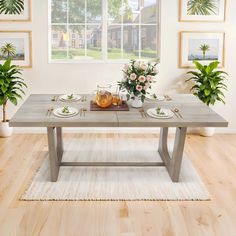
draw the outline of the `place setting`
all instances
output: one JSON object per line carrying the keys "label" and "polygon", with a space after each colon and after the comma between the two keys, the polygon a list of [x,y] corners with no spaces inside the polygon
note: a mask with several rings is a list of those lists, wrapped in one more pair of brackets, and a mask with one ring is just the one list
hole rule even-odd
{"label": "place setting", "polygon": [[76,108],[68,106],[63,106],[65,107],[61,107],[54,109],[53,108],[52,114],[57,117],[62,118],[68,118],[73,117],[79,114],[79,110]]}
{"label": "place setting", "polygon": [[147,118],[149,117],[159,119],[169,119],[175,117],[183,119],[183,117],[179,109],[177,108],[172,108],[172,109],[160,107],[155,107],[157,108],[153,108],[147,109],[147,111],[144,110],[144,108],[139,109],[139,113],[141,114],[142,118]]}
{"label": "place setting", "polygon": [[151,102],[156,101],[164,101],[165,100],[165,96],[160,94],[154,93],[147,93],[145,96],[146,100],[149,101],[153,101]]}
{"label": "place setting", "polygon": [[167,101],[171,101],[173,100],[169,95],[163,94],[165,95],[151,92],[147,92],[145,96],[145,99],[148,101],[154,102]]}
{"label": "place setting", "polygon": [[[78,110],[77,108],[67,105],[64,106],[56,108],[52,107],[47,110],[46,116],[49,116],[49,118],[52,114],[57,117],[62,118],[70,118],[76,116],[76,115],[85,116],[85,114],[87,110],[86,108],[81,108]],[[58,95],[55,95],[51,100],[51,101],[56,102],[60,101],[61,102],[67,103],[76,102],[80,101],[83,102],[87,101],[87,97],[72,93],[68,94]]]}
{"label": "place setting", "polygon": [[173,117],[174,115],[174,114],[171,110],[171,109],[159,107],[155,108],[151,108],[146,111],[147,115],[150,117],[158,119],[169,119]]}
{"label": "place setting", "polygon": [[58,97],[59,101],[66,102],[72,102],[81,101],[79,100],[84,99],[84,95],[83,97],[77,94],[73,94],[74,93],[70,94],[67,94],[61,95]]}

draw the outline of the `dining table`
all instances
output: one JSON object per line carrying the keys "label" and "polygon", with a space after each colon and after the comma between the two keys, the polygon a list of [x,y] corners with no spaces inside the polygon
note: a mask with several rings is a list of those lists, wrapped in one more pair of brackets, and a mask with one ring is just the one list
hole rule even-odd
{"label": "dining table", "polygon": [[[47,129],[48,148],[50,168],[50,180],[55,183],[58,179],[58,176],[61,166],[65,167],[69,166],[104,167],[140,167],[140,168],[165,166],[170,178],[174,182],[179,182],[183,155],[187,131],[188,128],[205,127],[227,127],[228,123],[224,118],[202,102],[198,98],[191,94],[173,94],[169,95],[169,99],[164,99],[163,101],[149,100],[145,100],[142,109],[133,108],[128,100],[129,110],[124,111],[110,110],[105,109],[97,111],[90,111],[91,102],[94,98],[94,95],[88,94],[80,94],[83,99],[73,102],[67,103],[53,98],[58,98],[59,94],[31,94],[21,106],[12,118],[9,123],[11,127],[43,127]],[[128,127],[139,128],[142,133],[142,128],[153,128],[154,133],[159,132],[155,128],[160,127],[159,142],[157,149],[161,158],[161,162],[129,162],[128,160],[125,162],[69,162],[63,161],[63,154],[64,150],[62,129],[67,127],[82,127],[86,128],[91,127],[118,127]],[[169,109],[174,112],[174,116],[168,119],[159,119],[148,116],[146,111],[151,108],[157,108],[159,107]],[[72,117],[65,118],[54,116],[52,110],[65,106],[70,106],[84,112]],[[173,150],[169,150],[168,145],[169,140],[168,135],[169,128],[174,128],[175,132]]]}

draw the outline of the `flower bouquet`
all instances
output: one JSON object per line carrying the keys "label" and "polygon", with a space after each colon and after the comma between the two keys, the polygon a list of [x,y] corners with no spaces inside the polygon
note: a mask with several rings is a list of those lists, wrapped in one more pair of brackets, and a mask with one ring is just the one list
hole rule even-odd
{"label": "flower bouquet", "polygon": [[131,60],[129,64],[125,64],[123,71],[124,75],[123,80],[118,82],[119,89],[122,91],[127,91],[127,100],[131,99],[136,100],[140,100],[141,103],[141,107],[145,99],[147,92],[151,87],[152,83],[156,82],[155,79],[156,74],[157,75],[158,71],[156,67],[157,63],[151,64],[153,63],[148,62],[148,63],[143,62],[134,60]]}

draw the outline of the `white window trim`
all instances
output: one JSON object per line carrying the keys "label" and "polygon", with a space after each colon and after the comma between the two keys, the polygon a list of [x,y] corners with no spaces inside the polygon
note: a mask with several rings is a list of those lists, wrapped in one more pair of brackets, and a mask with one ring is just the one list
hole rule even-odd
{"label": "white window trim", "polygon": [[[103,18],[102,25],[102,36],[101,43],[102,59],[100,60],[94,59],[93,61],[92,59],[88,60],[84,59],[80,60],[69,59],[63,60],[53,60],[51,57],[51,41],[52,43],[51,26],[54,25],[67,25],[64,23],[58,23],[52,24],[51,21],[51,0],[48,0],[48,63],[51,64],[92,64],[96,63],[101,64],[122,64],[126,63],[130,61],[130,59],[108,59],[107,54],[107,23],[108,19],[107,18],[107,14],[102,14]],[[158,17],[157,20],[157,24],[155,24],[157,28],[156,33],[157,31],[157,58],[160,62],[161,54],[160,50],[161,48],[161,1],[163,0],[157,0],[158,2],[156,5]],[[106,10],[107,13],[108,7],[107,0],[102,0],[102,11]],[[139,34],[141,34],[141,25],[139,24],[135,24],[139,26]],[[87,25],[98,25],[95,23],[87,23]],[[121,37],[123,42],[123,31],[121,31],[122,33]],[[148,61],[148,59],[140,59],[143,61]],[[155,25],[153,24],[141,24],[144,25]],[[139,49],[141,46],[141,42],[139,42]],[[123,54],[123,47],[121,47],[121,51]],[[127,25],[136,25],[134,24],[124,24]],[[83,25],[81,24],[72,24],[75,25]],[[68,10],[67,13],[68,15]],[[140,54],[140,49],[139,52]]]}

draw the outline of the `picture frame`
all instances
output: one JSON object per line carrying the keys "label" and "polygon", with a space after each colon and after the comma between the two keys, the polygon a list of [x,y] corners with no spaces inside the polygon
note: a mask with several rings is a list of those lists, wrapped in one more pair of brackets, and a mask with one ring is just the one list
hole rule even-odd
{"label": "picture frame", "polygon": [[225,32],[217,32],[195,31],[181,31],[180,34],[180,38],[179,67],[182,68],[194,68],[193,60],[196,60],[202,63],[207,65],[213,61],[220,61],[219,67],[224,67],[225,40]]}
{"label": "picture frame", "polygon": [[209,2],[208,6],[204,7],[199,4],[197,6],[198,0],[179,0],[179,21],[182,22],[223,22],[225,21],[227,0],[209,0]]}
{"label": "picture frame", "polygon": [[[16,65],[18,65],[23,68],[31,68],[32,66],[32,32],[30,31],[25,31],[21,30],[23,31],[0,31],[0,61],[1,65],[8,57],[12,58],[12,63]],[[4,47],[6,47],[6,44],[10,44],[11,49],[11,53],[9,53],[9,50],[4,50]]]}
{"label": "picture frame", "polygon": [[0,3],[0,22],[30,22],[31,20],[31,16],[32,0],[15,0],[16,2],[16,4],[10,7],[6,6],[2,3]]}

